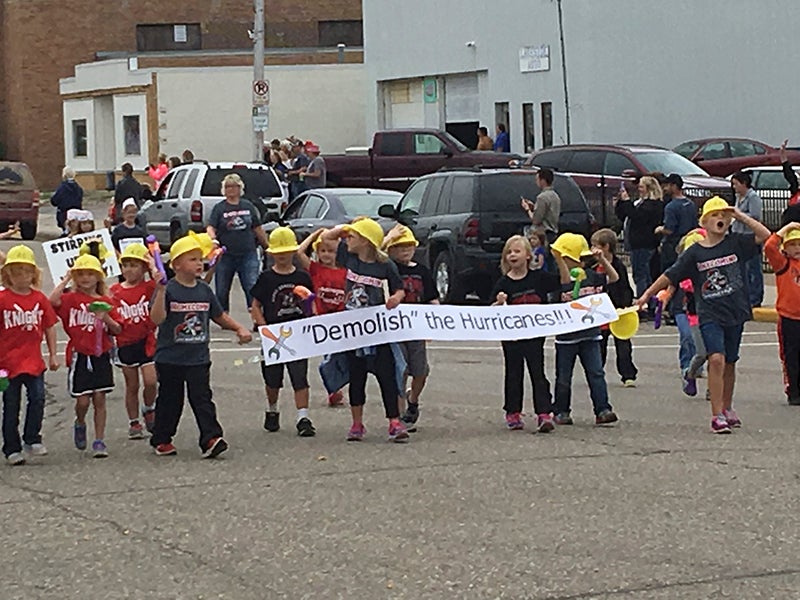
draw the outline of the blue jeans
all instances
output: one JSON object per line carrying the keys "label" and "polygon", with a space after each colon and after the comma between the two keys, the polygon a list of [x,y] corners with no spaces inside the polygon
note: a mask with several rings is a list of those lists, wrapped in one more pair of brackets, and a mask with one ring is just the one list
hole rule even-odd
{"label": "blue jeans", "polygon": [[601,353],[601,341],[595,340],[585,340],[572,344],[556,343],[556,375],[554,413],[571,413],[571,385],[575,360],[579,357],[584,370],[592,401],[595,415],[612,408],[609,401]]}
{"label": "blue jeans", "polygon": [[221,304],[224,311],[230,312],[229,297],[234,275],[237,274],[246,298],[247,308],[249,309],[252,303],[251,291],[259,275],[259,262],[257,252],[255,250],[245,255],[237,255],[223,254],[218,262],[214,276],[217,297]]}
{"label": "blue jeans", "polygon": [[636,296],[641,297],[647,288],[652,284],[651,269],[650,264],[655,252],[655,249],[633,249],[630,251],[632,271],[636,289]]}
{"label": "blue jeans", "polygon": [[35,376],[26,374],[22,374],[9,380],[9,386],[3,394],[3,454],[7,457],[14,453],[22,451],[19,429],[19,420],[22,396],[22,387],[25,386],[27,391],[27,404],[23,436],[24,442],[29,445],[41,443],[41,428],[43,419],[45,398],[44,375]]}
{"label": "blue jeans", "polygon": [[763,303],[764,293],[764,286],[762,266],[762,253],[759,246],[759,252],[745,263],[749,300],[751,306],[759,306]]}
{"label": "blue jeans", "polygon": [[715,322],[700,323],[700,330],[705,346],[707,355],[718,354],[724,354],[726,363],[732,364],[737,362],[739,358],[739,353],[744,324],[723,326]]}
{"label": "blue jeans", "polygon": [[691,330],[686,312],[675,312],[673,316],[679,332],[679,364],[682,375],[686,373],[696,352]]}

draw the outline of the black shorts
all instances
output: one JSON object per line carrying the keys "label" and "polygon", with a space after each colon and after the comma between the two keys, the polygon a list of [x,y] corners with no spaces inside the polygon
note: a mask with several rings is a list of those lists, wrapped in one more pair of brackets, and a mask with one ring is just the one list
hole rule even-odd
{"label": "black shorts", "polygon": [[309,388],[308,379],[308,359],[293,361],[284,364],[266,365],[263,361],[261,364],[263,380],[266,386],[273,389],[279,389],[283,387],[284,371],[284,365],[287,368],[292,386],[293,390],[297,391]]}
{"label": "black shorts", "polygon": [[96,392],[108,392],[114,389],[113,371],[109,352],[96,356],[88,356],[74,351],[68,374],[68,389],[71,396],[76,397]]}
{"label": "black shorts", "polygon": [[154,362],[154,356],[148,356],[146,349],[147,340],[144,339],[129,345],[123,346],[117,348],[115,364],[120,367],[140,367]]}

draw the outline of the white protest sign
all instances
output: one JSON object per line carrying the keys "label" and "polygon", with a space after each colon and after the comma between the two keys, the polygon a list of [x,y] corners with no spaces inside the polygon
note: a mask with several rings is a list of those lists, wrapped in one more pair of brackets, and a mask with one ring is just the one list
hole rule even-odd
{"label": "white protest sign", "polygon": [[101,229],[94,231],[76,235],[68,238],[62,238],[41,243],[43,248],[53,281],[56,285],[67,275],[79,253],[80,247],[84,242],[98,240],[102,242],[109,254],[103,265],[106,278],[120,275],[121,271],[112,243],[109,229]]}
{"label": "white protest sign", "polygon": [[616,321],[618,317],[612,302],[606,294],[597,294],[566,303],[540,305],[534,304],[480,307],[467,306],[403,304],[392,310],[379,306],[324,315],[259,327],[265,363],[275,364],[388,343],[416,340],[457,341],[504,341],[550,336],[578,331]]}
{"label": "white protest sign", "polygon": [[125,248],[130,245],[135,244],[140,244],[145,245],[145,241],[144,238],[138,237],[134,237],[130,238],[119,239],[119,248],[120,252],[124,252]]}

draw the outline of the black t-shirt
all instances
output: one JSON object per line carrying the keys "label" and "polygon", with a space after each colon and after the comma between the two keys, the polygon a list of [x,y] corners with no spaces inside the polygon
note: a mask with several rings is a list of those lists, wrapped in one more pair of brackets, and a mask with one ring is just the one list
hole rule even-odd
{"label": "black t-shirt", "polygon": [[143,228],[137,224],[130,228],[123,223],[119,223],[112,231],[111,237],[113,246],[117,251],[121,251],[120,244],[120,240],[128,239],[132,239],[134,238],[144,244],[146,239],[147,235]]}
{"label": "black t-shirt", "polygon": [[[598,273],[589,269],[585,269],[586,278],[580,282],[579,297],[602,293],[606,291],[607,281],[607,276],[603,273]],[[575,343],[588,340],[597,340],[601,339],[601,334],[600,327],[596,326],[583,330],[556,336],[556,343]],[[560,302],[571,302],[573,299],[573,291],[574,283],[561,284]]]}
{"label": "black t-shirt", "polygon": [[490,299],[494,302],[499,292],[507,294],[507,304],[511,305],[528,304],[542,304],[547,303],[549,295],[561,288],[560,280],[557,275],[548,273],[541,270],[531,270],[521,279],[514,279],[505,274],[494,286]]}
{"label": "black t-shirt", "polygon": [[306,315],[303,310],[302,301],[294,292],[294,287],[300,285],[313,291],[313,286],[310,275],[306,271],[295,269],[291,274],[277,274],[272,268],[261,273],[251,291],[252,296],[261,303],[266,323],[281,323],[302,318]]}
{"label": "black t-shirt", "polygon": [[404,303],[428,303],[439,298],[432,275],[429,269],[424,265],[417,263],[412,266],[396,263],[399,274],[402,281],[405,294]]}
{"label": "black t-shirt", "polygon": [[227,254],[238,256],[246,255],[255,250],[257,241],[254,231],[255,227],[260,227],[260,214],[253,204],[247,199],[242,198],[237,205],[230,204],[225,200],[221,201],[214,206],[209,219],[209,223],[215,230],[220,245],[225,246]]}
{"label": "black t-shirt", "polygon": [[691,279],[694,290],[694,298],[700,323],[715,322],[723,326],[739,325],[753,318],[748,296],[745,273],[745,263],[760,251],[752,235],[731,233],[715,246],[708,248],[698,243],[694,244],[681,254],[675,264],[664,273],[675,287],[684,279]]}
{"label": "black t-shirt", "polygon": [[607,291],[613,303],[616,308],[626,308],[632,305],[634,295],[630,282],[627,269],[623,262],[615,255],[610,263],[619,276],[618,281],[607,284]]}
{"label": "black t-shirt", "polygon": [[345,309],[349,310],[384,304],[386,300],[383,289],[383,282],[387,281],[390,295],[404,287],[396,265],[393,261],[381,262],[362,262],[358,256],[347,251],[346,243],[342,240],[337,250],[337,263],[347,270],[345,288]]}

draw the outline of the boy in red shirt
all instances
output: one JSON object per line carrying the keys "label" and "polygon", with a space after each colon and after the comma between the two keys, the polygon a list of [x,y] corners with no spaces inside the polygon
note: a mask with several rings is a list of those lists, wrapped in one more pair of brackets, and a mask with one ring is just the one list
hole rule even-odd
{"label": "boy in red shirt", "polygon": [[764,252],[775,274],[777,290],[776,310],[779,316],[778,329],[780,356],[783,365],[784,385],[787,401],[791,405],[800,405],[800,223],[790,222],[776,233],[771,234],[764,246]]}
{"label": "boy in red shirt", "polygon": [[[10,249],[1,272],[4,289],[0,290],[0,367],[7,373],[8,385],[3,394],[3,454],[10,465],[20,465],[25,463],[24,449],[31,456],[42,456],[47,454],[40,432],[43,418],[45,398],[44,375],[46,368],[41,351],[42,338],[46,338],[49,355],[49,368],[54,371],[58,369],[58,361],[56,355],[56,329],[57,317],[48,299],[38,288],[41,283],[41,272],[36,263],[33,251],[26,246],[20,245]],[[23,384],[27,391],[27,405],[22,446],[19,433],[19,417]]]}

